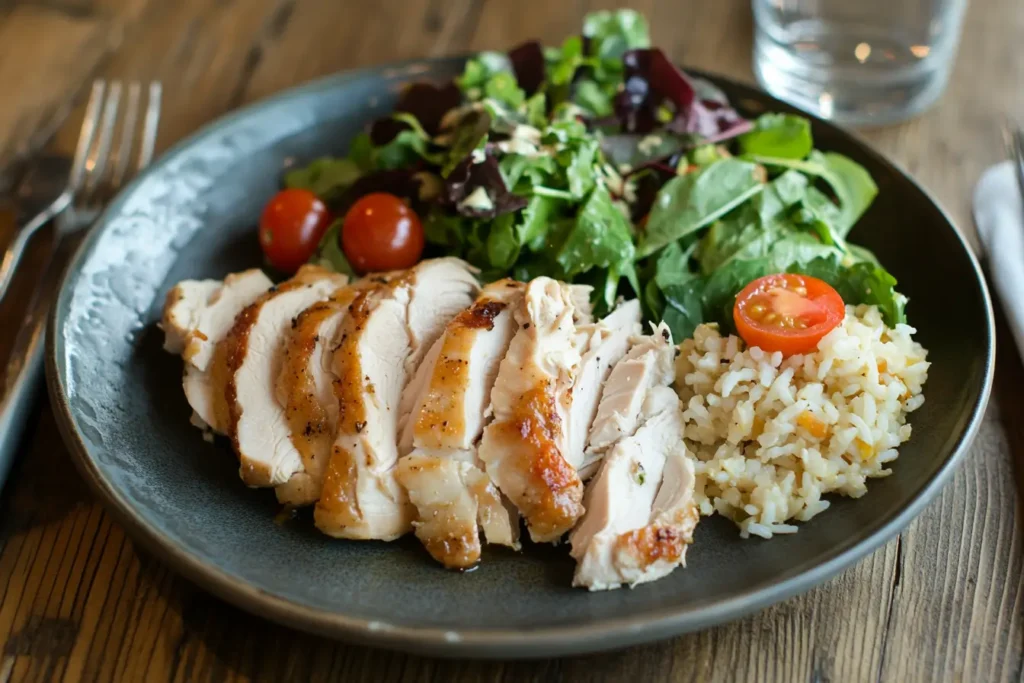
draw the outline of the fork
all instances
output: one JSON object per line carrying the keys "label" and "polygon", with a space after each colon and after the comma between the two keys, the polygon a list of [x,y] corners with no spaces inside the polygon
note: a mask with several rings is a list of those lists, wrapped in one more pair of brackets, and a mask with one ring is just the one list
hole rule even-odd
{"label": "fork", "polygon": [[[64,267],[85,229],[92,225],[107,203],[126,181],[149,164],[153,155],[159,121],[162,89],[159,82],[149,82],[141,130],[138,131],[143,89],[139,83],[131,83],[126,88],[122,83],[97,80],[93,84],[79,136],[66,192],[70,193],[67,210],[57,216],[56,243],[51,252],[49,263],[37,287],[25,321],[15,341],[5,374],[6,380],[0,392],[0,488],[5,480],[28,414],[33,406],[41,372],[43,340],[49,308],[55,297]],[[139,136],[139,150],[133,169],[131,153]],[[127,104],[120,119],[121,99],[126,89]],[[4,285],[0,282],[0,299]]]}

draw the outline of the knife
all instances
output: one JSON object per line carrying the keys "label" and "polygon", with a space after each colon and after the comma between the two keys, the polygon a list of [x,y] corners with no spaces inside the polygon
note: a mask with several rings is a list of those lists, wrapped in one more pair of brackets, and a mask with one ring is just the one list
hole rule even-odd
{"label": "knife", "polygon": [[[0,388],[0,489],[4,483],[16,456],[28,416],[35,407],[41,382],[45,330],[50,304],[54,300],[64,268],[79,239],[64,239],[59,246],[53,241],[53,233],[42,231],[36,238],[47,242],[32,245],[34,251],[41,249],[42,260],[36,273],[22,267],[16,275],[15,287],[9,292],[8,301],[16,293],[26,292],[28,302],[21,325],[14,330],[0,330],[0,335],[14,333],[13,345],[9,339],[0,340],[0,347],[9,347],[11,352],[6,356]],[[70,158],[49,156],[40,159],[26,175],[18,190],[19,210],[24,214],[35,214],[39,208],[50,204],[65,188],[71,164]],[[18,302],[4,301],[5,308]]]}

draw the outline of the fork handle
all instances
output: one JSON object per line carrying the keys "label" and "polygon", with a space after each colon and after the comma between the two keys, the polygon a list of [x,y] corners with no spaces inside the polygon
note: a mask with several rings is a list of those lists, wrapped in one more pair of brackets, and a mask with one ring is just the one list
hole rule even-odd
{"label": "fork handle", "polygon": [[23,256],[26,248],[32,236],[47,223],[68,208],[73,198],[73,193],[69,190],[65,190],[45,208],[23,225],[17,227],[14,238],[6,249],[0,262],[0,301],[4,298],[11,282],[16,268]]}

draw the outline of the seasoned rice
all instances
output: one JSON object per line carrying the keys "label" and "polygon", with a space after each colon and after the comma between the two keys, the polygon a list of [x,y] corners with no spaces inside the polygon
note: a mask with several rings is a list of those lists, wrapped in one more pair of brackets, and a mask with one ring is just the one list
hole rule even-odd
{"label": "seasoned rice", "polygon": [[922,388],[927,378],[926,350],[911,337],[917,331],[904,323],[887,329],[875,307],[848,307],[843,323],[823,338],[814,353],[783,358],[781,353],[767,353],[756,347],[747,349],[737,336],[721,337],[716,325],[699,325],[692,339],[682,342],[676,368],[676,386],[682,400],[686,447],[695,455],[696,500],[703,516],[718,512],[737,522],[743,537],[797,532],[790,520],[806,521],[830,507],[823,495],[834,492],[857,498],[867,493],[867,478],[887,476],[898,455],[897,447],[912,436],[905,416],[923,404]]}

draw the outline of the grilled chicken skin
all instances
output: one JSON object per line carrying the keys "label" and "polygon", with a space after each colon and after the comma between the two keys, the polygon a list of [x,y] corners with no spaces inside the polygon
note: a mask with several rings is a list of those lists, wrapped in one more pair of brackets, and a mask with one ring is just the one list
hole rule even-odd
{"label": "grilled chicken skin", "polygon": [[685,562],[685,553],[699,518],[694,499],[694,470],[682,441],[683,427],[677,398],[675,404],[655,414],[631,436],[624,438],[615,444],[604,459],[597,475],[588,486],[585,501],[587,513],[570,538],[573,556],[578,562],[572,585],[594,590],[605,590],[652,581],[663,577]]}
{"label": "grilled chicken skin", "polygon": [[409,378],[408,358],[423,358],[450,319],[471,303],[478,287],[468,265],[458,259],[446,258],[423,262],[389,282],[357,294],[342,325],[339,345],[334,352],[334,391],[339,405],[337,431],[325,475],[323,488],[314,512],[315,523],[324,533],[341,538],[394,540],[411,529],[414,510],[393,472],[398,458],[398,426],[402,391]]}
{"label": "grilled chicken skin", "polygon": [[430,352],[407,391],[411,390],[413,407],[400,439],[400,452],[410,454],[400,459],[396,474],[416,509],[415,534],[434,558],[449,568],[467,569],[479,562],[481,545],[479,530],[482,526],[488,542],[518,547],[518,515],[506,506],[476,457],[476,445],[487,419],[489,398],[500,364],[517,329],[512,310],[523,300],[525,284],[503,279],[486,287],[470,308],[455,316]]}
{"label": "grilled chicken skin", "polygon": [[572,286],[540,276],[529,283],[523,300],[513,313],[518,329],[501,364],[490,398],[494,419],[484,432],[478,453],[491,479],[525,517],[533,540],[539,542],[555,542],[574,525],[583,512],[582,500],[583,488],[575,468],[564,458],[569,449],[568,426],[572,388],[580,363],[574,318],[581,321],[589,317],[589,311],[578,311],[574,301],[579,299]]}
{"label": "grilled chicken skin", "polygon": [[240,461],[240,476],[251,487],[268,487],[283,484],[303,468],[303,461],[290,436],[290,428],[283,409],[276,399],[276,384],[283,363],[285,343],[294,318],[308,307],[325,299],[347,283],[347,277],[316,266],[305,265],[289,280],[265,293],[238,315],[231,330],[219,346],[214,362],[224,369],[224,396],[228,411],[228,431]]}
{"label": "grilled chicken skin", "polygon": [[239,313],[272,286],[272,282],[257,268],[226,276],[225,281],[209,280],[180,282],[168,292],[160,326],[165,334],[165,351],[183,356],[184,361],[183,386],[188,401],[193,410],[192,422],[198,427],[223,434],[229,429],[226,421],[227,409],[223,398],[222,383],[218,383],[211,368],[218,343],[227,335]]}
{"label": "grilled chicken skin", "polygon": [[387,282],[394,274],[384,274],[361,280],[337,290],[327,299],[310,306],[295,318],[285,344],[282,367],[277,382],[277,400],[284,410],[289,426],[291,439],[303,462],[303,468],[274,490],[280,503],[295,506],[314,504],[319,497],[325,471],[335,436],[338,414],[338,402],[334,393],[333,351],[338,342],[341,327],[351,304],[359,292]]}

